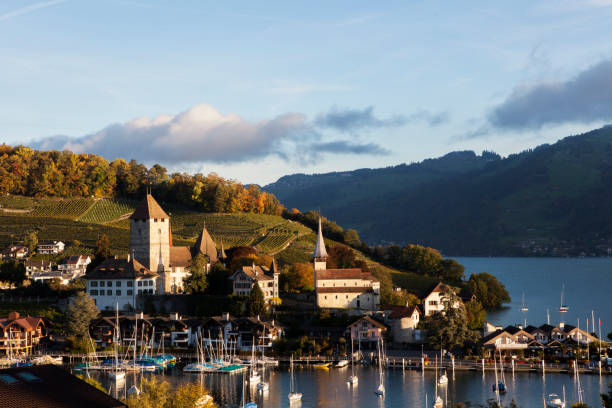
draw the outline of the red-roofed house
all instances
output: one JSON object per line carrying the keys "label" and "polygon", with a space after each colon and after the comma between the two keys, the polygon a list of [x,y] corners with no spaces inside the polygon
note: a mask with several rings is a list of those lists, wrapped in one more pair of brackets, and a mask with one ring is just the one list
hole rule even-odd
{"label": "red-roofed house", "polygon": [[385,320],[391,329],[391,338],[393,342],[398,345],[403,345],[417,343],[421,343],[424,339],[423,332],[417,328],[422,317],[422,313],[420,309],[417,305],[407,307],[401,306],[386,306],[382,308],[385,313]]}
{"label": "red-roofed house", "polygon": [[34,349],[39,345],[41,339],[46,336],[46,328],[42,317],[30,317],[32,316],[21,317],[18,312],[10,312],[8,317],[0,318],[0,351],[6,355],[25,354],[31,354]]}
{"label": "red-roofed house", "polygon": [[264,299],[267,301],[275,297],[279,297],[278,289],[279,273],[276,267],[275,261],[273,261],[271,268],[264,267],[253,264],[252,266],[244,266],[234,272],[230,278],[233,282],[233,294],[238,295],[249,295],[255,284],[258,284],[264,295]]}

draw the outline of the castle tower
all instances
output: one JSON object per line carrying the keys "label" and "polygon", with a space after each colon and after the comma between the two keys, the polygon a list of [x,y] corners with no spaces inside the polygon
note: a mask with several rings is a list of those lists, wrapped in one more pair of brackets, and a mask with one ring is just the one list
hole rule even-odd
{"label": "castle tower", "polygon": [[326,262],[328,255],[325,247],[324,240],[322,232],[321,220],[319,216],[318,227],[318,233],[314,251],[313,253],[314,275],[315,296],[316,296],[317,286],[317,271],[326,270]]}
{"label": "castle tower", "polygon": [[133,214],[130,217],[130,249],[134,258],[151,271],[159,273],[170,268],[170,218],[151,195],[147,194],[144,200],[140,202]]}

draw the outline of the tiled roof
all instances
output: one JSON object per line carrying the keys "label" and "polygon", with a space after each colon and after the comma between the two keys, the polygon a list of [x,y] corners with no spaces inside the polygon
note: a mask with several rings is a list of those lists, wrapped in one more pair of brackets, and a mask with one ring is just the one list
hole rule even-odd
{"label": "tiled roof", "polygon": [[383,323],[376,320],[371,317],[366,315],[360,318],[348,326],[350,327],[354,326],[361,322],[361,321],[365,320],[374,326],[378,327],[382,329],[388,329],[388,326]]}
{"label": "tiled roof", "polygon": [[398,306],[392,306],[381,308],[384,310],[391,310],[389,317],[391,319],[399,319],[407,317],[412,317],[415,311],[416,311],[420,316],[421,312],[417,305],[413,305],[408,307]]}
{"label": "tiled roof", "polygon": [[368,292],[373,293],[372,287],[366,286],[358,286],[356,287],[321,287],[317,288],[317,293],[366,293]]}
{"label": "tiled roof", "polygon": [[133,259],[129,262],[125,260],[109,258],[104,261],[92,271],[85,276],[86,279],[124,279],[147,278],[152,278],[158,276],[158,274],[150,271],[137,261]]}
{"label": "tiled roof", "polygon": [[352,268],[350,269],[330,269],[320,270],[316,271],[317,276],[317,280],[342,279],[363,279],[363,273],[361,269],[357,268]]}
{"label": "tiled roof", "polygon": [[187,267],[191,262],[192,257],[189,247],[177,246],[179,247],[171,246],[170,249],[170,265],[172,266]]}
{"label": "tiled roof", "polygon": [[256,265],[254,266],[244,266],[237,270],[232,277],[233,278],[236,274],[241,272],[245,274],[251,278],[255,280],[273,280],[274,278],[268,274],[268,270],[261,267],[261,266]]}
{"label": "tiled roof", "polygon": [[196,241],[194,248],[194,256],[198,253],[202,253],[203,255],[207,255],[212,263],[217,262],[218,259],[216,246],[210,235],[204,226],[201,232]]}
{"label": "tiled roof", "polygon": [[31,260],[27,260],[25,264],[26,266],[27,267],[42,268],[44,267],[51,268],[51,261],[42,260],[36,261]]}
{"label": "tiled roof", "polygon": [[130,219],[142,220],[158,218],[159,219],[163,218],[165,219],[169,219],[169,217],[165,211],[161,207],[153,197],[152,195],[148,194],[139,204],[136,208],[134,212],[130,217]]}
{"label": "tiled roof", "polygon": [[28,332],[36,330],[40,323],[44,325],[43,319],[40,317],[31,317],[33,316],[20,317],[18,313],[12,314],[5,318],[0,318],[0,327],[4,328],[15,325],[21,326],[24,330]]}
{"label": "tiled roof", "polygon": [[79,408],[83,407],[100,408],[111,408],[128,407],[126,405],[107,394],[84,382],[63,369],[52,365],[35,366],[4,369],[0,370],[0,399],[2,407],[39,408]]}

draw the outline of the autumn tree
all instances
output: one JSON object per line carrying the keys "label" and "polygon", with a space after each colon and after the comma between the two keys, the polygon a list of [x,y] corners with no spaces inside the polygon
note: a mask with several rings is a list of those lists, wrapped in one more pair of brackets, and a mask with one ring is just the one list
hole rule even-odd
{"label": "autumn tree", "polygon": [[36,248],[38,244],[38,236],[37,232],[33,231],[27,234],[24,238],[24,246],[28,247],[29,253],[32,254]]}
{"label": "autumn tree", "polygon": [[356,260],[354,251],[350,248],[346,246],[342,245],[335,245],[328,248],[328,256],[327,265],[328,269],[336,269],[351,268],[355,267]]}
{"label": "autumn tree", "polygon": [[191,273],[185,280],[185,293],[194,294],[204,293],[204,292],[208,286],[208,282],[206,274],[206,268],[209,260],[203,254],[199,253],[194,257],[192,258],[191,263],[188,268]]}
{"label": "autumn tree", "polygon": [[97,240],[96,245],[95,256],[100,259],[104,259],[111,256],[111,245],[109,237],[105,234],[101,234]]}
{"label": "autumn tree", "polygon": [[286,290],[294,292],[309,291],[314,290],[314,274],[312,265],[309,263],[296,263],[283,269],[281,276],[282,284]]}
{"label": "autumn tree", "polygon": [[486,319],[486,312],[482,305],[478,300],[475,299],[465,303],[466,316],[468,321],[467,325],[470,330],[478,330],[482,329],[485,323]]}

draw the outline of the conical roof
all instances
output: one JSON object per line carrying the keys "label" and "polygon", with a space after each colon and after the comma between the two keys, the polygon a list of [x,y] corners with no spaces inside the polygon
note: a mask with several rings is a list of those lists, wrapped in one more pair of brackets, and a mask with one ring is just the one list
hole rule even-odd
{"label": "conical roof", "polygon": [[207,255],[211,263],[217,262],[218,260],[216,246],[205,226],[204,226],[201,233],[196,241],[194,248],[194,256],[200,253]]}
{"label": "conical roof", "polygon": [[161,207],[151,194],[147,194],[145,198],[139,203],[134,212],[130,217],[132,219],[140,219],[140,220],[157,218],[160,219],[162,218],[169,219],[168,215]]}
{"label": "conical roof", "polygon": [[328,256],[325,246],[322,231],[321,223],[321,219],[319,216],[318,227],[318,233],[314,251],[313,254],[313,258],[327,258]]}
{"label": "conical roof", "polygon": [[219,257],[223,260],[227,259],[227,257],[224,250],[223,242],[221,241],[220,245],[221,245]]}

